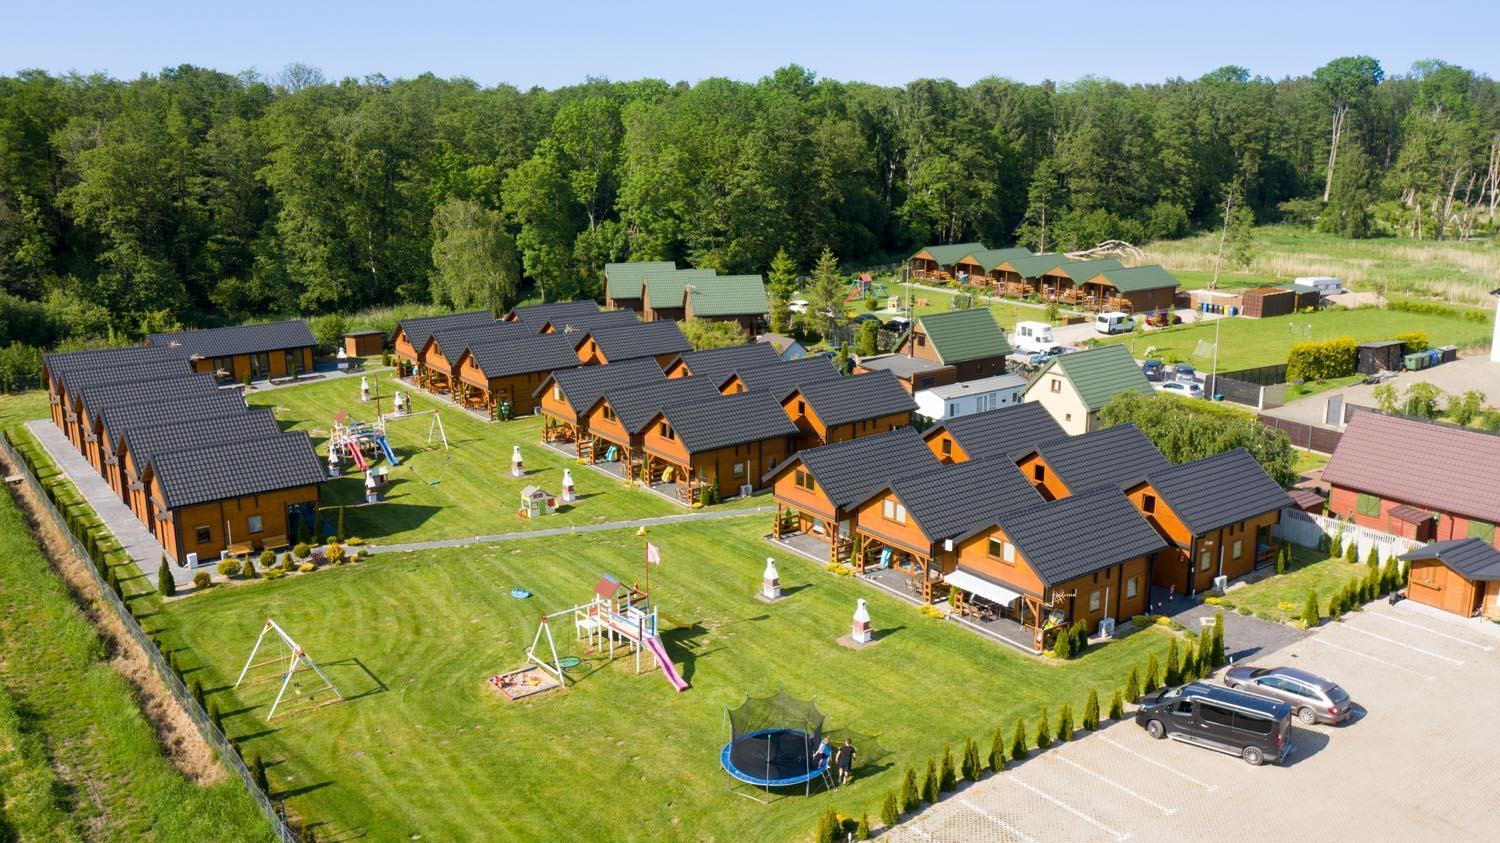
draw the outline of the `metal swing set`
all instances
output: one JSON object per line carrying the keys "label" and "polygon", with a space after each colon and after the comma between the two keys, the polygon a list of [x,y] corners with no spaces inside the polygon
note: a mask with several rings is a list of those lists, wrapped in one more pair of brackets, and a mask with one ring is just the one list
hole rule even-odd
{"label": "metal swing set", "polygon": [[[343,700],[343,695],[305,651],[273,620],[268,618],[234,686],[280,679],[281,683],[267,717],[268,722],[273,718],[289,688],[299,697],[303,692],[300,683],[294,683],[294,677],[301,671],[311,671],[333,695],[332,699],[317,701],[317,695],[323,690],[319,688],[307,693],[308,705],[296,709],[319,707]],[[257,663],[255,659],[268,634],[273,632],[279,646],[277,656]],[[280,672],[251,678],[247,684],[246,677],[253,667],[261,667],[269,664],[277,664]]]}
{"label": "metal swing set", "polygon": [[407,467],[418,480],[430,486],[435,486],[439,484],[452,460],[451,448],[445,432],[439,411],[435,409],[426,410],[381,416],[381,420],[387,424],[392,421],[412,418],[417,416],[430,415],[431,419],[427,436],[426,443],[430,448],[435,439],[440,441],[447,456],[436,478],[432,480],[427,480],[416,470],[411,461],[407,460]]}

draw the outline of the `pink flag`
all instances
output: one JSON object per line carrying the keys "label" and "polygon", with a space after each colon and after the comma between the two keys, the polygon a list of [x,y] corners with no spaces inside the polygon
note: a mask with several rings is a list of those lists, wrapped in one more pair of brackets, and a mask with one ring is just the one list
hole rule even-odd
{"label": "pink flag", "polygon": [[653,544],[647,541],[646,546],[646,561],[651,564],[660,565],[660,558],[659,549]]}

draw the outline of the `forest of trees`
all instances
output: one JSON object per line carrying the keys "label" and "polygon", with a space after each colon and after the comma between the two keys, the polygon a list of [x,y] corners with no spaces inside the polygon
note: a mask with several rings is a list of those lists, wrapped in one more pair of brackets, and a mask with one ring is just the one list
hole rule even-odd
{"label": "forest of trees", "polygon": [[1295,79],[1270,80],[1230,66],[1195,79],[1134,86],[1089,77],[1065,86],[984,79],[966,87],[928,78],[897,88],[822,79],[792,65],[755,82],[592,81],[553,91],[480,86],[466,79],[324,79],[316,69],[293,65],[274,78],[182,66],[132,80],[27,71],[0,79],[0,347],[15,341],[30,347],[286,314],[314,314],[404,303],[500,308],[524,293],[555,299],[599,295],[606,261],[665,258],[729,272],[766,272],[780,248],[805,272],[826,246],[847,265],[898,259],[922,243],[970,240],[1067,250],[1113,237],[1135,241],[1176,236],[1217,223],[1227,190],[1259,221],[1290,218],[1353,237],[1383,231],[1440,239],[1488,234],[1500,193],[1500,85],[1486,77],[1434,60],[1388,76],[1373,59],[1349,56]]}

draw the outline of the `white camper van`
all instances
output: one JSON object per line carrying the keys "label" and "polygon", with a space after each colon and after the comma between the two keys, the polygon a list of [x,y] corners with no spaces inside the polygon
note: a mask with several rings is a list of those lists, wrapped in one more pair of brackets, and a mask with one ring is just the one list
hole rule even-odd
{"label": "white camper van", "polygon": [[1018,322],[1008,338],[1009,342],[1013,349],[1024,352],[1043,352],[1053,349],[1057,344],[1053,335],[1052,328],[1048,323],[1023,321]]}
{"label": "white camper van", "polygon": [[1095,320],[1095,330],[1100,333],[1107,334],[1127,333],[1133,330],[1135,324],[1131,316],[1123,312],[1114,311],[1098,313]]}

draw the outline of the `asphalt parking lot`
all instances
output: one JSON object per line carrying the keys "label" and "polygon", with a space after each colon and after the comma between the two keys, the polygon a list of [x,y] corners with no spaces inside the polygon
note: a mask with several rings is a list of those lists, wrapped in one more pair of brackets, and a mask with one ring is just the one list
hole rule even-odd
{"label": "asphalt parking lot", "polygon": [[1218,839],[1233,837],[1395,840],[1495,839],[1500,822],[1500,762],[1493,751],[1500,696],[1500,626],[1483,626],[1416,605],[1379,603],[1277,650],[1258,653],[1249,660],[1253,665],[1294,665],[1342,683],[1356,702],[1356,717],[1341,726],[1293,727],[1296,751],[1284,764],[1252,767],[1235,757],[1168,740],[1154,741],[1130,719],[1046,751],[945,799],[883,836],[902,841],[1126,841]]}

